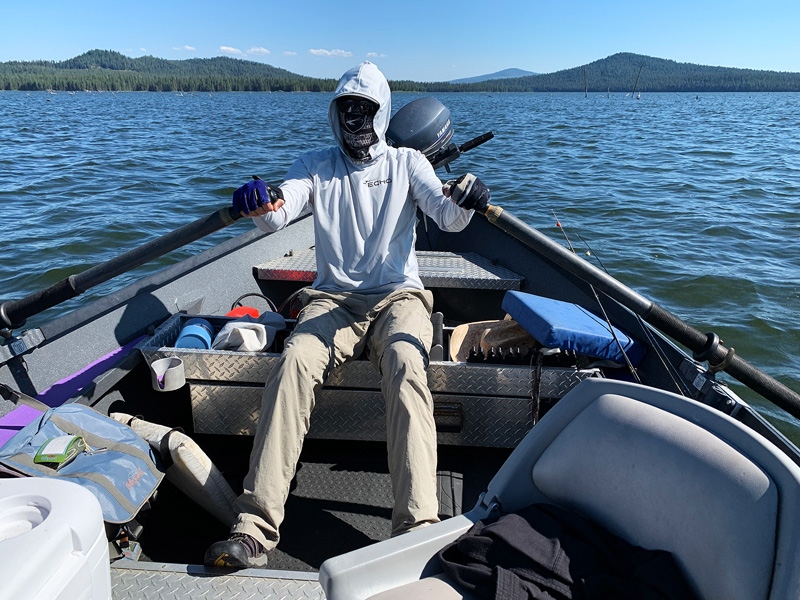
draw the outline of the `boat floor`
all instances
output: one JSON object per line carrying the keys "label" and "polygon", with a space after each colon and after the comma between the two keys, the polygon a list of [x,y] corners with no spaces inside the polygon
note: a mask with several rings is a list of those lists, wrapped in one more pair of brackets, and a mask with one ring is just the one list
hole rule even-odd
{"label": "boat floor", "polygon": [[280,599],[284,600],[307,599],[321,599],[325,597],[316,575],[306,575],[255,569],[232,573],[213,573],[201,567],[185,565],[146,563],[124,561],[111,566],[112,600],[187,600],[224,599],[251,600]]}
{"label": "boat floor", "polygon": [[[232,574],[206,570],[202,566],[204,550],[213,542],[227,537],[227,528],[206,513],[165,480],[154,505],[143,517],[144,531],[140,539],[144,556],[139,562],[119,561],[112,566],[113,598],[194,598],[219,597],[220,588],[229,585],[252,587],[252,595],[245,594],[240,597],[317,597],[315,587],[306,578],[316,581],[316,572],[327,558],[360,548],[389,537],[392,501],[391,485],[384,444],[375,442],[354,442],[306,440],[296,475],[292,483],[279,545],[269,556],[269,571],[250,570]],[[511,450],[439,446],[439,472],[455,472],[463,477],[463,505],[465,512],[473,506]],[[196,435],[195,439],[223,472],[237,494],[246,471],[252,437]]]}

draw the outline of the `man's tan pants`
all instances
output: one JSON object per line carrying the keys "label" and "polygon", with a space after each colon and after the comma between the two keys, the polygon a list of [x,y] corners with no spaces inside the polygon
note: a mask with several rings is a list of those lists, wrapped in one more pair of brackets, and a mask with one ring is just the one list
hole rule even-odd
{"label": "man's tan pants", "polygon": [[240,515],[231,530],[251,535],[269,551],[277,545],[286,501],[315,403],[315,394],[332,369],[367,350],[369,358],[382,374],[382,392],[386,403],[388,460],[394,495],[392,536],[438,521],[438,506],[436,490],[436,439],[432,398],[427,384],[426,363],[432,340],[432,293],[420,290],[401,290],[385,295],[371,295],[352,293],[328,293],[307,289],[304,300],[306,304],[298,317],[295,330],[287,340],[283,353],[267,380],[244,489],[235,506]]}

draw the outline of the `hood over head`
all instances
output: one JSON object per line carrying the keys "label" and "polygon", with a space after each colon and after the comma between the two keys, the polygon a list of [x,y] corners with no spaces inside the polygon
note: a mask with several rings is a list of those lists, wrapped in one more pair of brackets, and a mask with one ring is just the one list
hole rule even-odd
{"label": "hood over head", "polygon": [[344,143],[336,100],[342,96],[356,96],[370,100],[378,104],[379,108],[373,119],[373,127],[378,139],[375,143],[369,147],[369,158],[365,162],[371,160],[384,153],[387,147],[385,140],[391,113],[391,94],[388,82],[380,70],[372,62],[366,61],[349,70],[341,77],[336,88],[333,100],[330,105],[328,119],[337,142],[345,154],[350,158]]}

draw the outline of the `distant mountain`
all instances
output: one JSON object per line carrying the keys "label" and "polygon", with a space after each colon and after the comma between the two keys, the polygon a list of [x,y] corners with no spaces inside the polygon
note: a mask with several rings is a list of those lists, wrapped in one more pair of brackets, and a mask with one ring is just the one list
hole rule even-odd
{"label": "distant mountain", "polygon": [[458,84],[463,83],[475,83],[499,79],[508,79],[526,76],[538,75],[538,73],[515,68],[509,68],[495,73],[467,78],[452,80],[448,83]]}

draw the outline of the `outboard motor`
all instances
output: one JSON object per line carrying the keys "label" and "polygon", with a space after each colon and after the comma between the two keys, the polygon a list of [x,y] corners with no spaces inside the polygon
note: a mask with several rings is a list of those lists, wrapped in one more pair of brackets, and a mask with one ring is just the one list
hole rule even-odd
{"label": "outboard motor", "polygon": [[386,136],[388,144],[397,147],[407,147],[419,150],[430,160],[451,141],[454,132],[450,116],[450,111],[439,101],[432,97],[425,97],[413,101],[401,108],[390,121]]}
{"label": "outboard motor", "polygon": [[491,131],[459,146],[451,142],[454,132],[449,110],[439,101],[432,97],[424,97],[410,102],[398,111],[390,121],[386,136],[388,144],[395,147],[408,147],[421,151],[431,163],[434,169],[444,166],[447,172],[450,172],[449,163],[465,152],[493,138]]}

